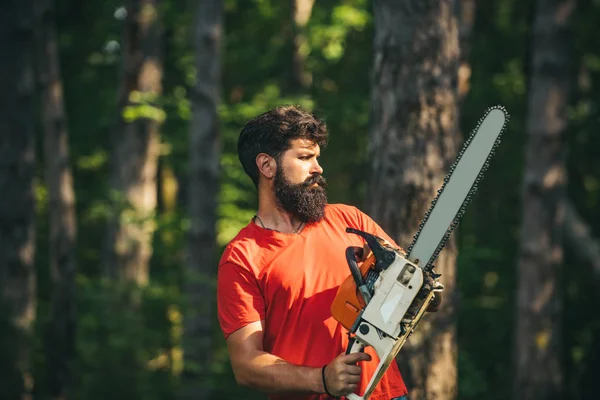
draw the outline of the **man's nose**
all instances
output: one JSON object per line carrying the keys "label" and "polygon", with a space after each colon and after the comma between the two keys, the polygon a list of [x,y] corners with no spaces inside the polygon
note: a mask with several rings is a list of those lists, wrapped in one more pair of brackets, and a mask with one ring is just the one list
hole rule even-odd
{"label": "man's nose", "polygon": [[323,171],[323,169],[318,162],[318,161],[315,160],[312,167],[311,172],[311,174],[317,174],[322,175]]}

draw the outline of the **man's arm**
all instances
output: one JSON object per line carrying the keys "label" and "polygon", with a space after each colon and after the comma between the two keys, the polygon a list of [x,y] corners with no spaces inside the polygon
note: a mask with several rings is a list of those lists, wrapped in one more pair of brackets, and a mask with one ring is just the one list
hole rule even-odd
{"label": "man's arm", "polygon": [[[228,350],[236,380],[240,385],[254,388],[267,393],[312,393],[321,394],[326,392],[323,385],[321,368],[315,368],[291,364],[282,359],[263,350],[263,333],[264,321],[252,323],[232,333],[227,339]],[[370,356],[365,353],[357,353],[350,355],[341,354],[326,367],[326,383],[328,391],[335,396],[344,395],[355,391],[360,378],[360,367],[354,364],[360,361],[370,360]]]}

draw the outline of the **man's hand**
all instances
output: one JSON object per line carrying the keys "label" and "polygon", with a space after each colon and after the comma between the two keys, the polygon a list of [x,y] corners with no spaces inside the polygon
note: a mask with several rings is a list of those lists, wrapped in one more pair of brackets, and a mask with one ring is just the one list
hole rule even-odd
{"label": "man's hand", "polygon": [[361,367],[355,364],[358,362],[371,360],[371,356],[365,353],[360,352],[347,355],[344,353],[341,354],[325,367],[325,384],[329,393],[334,396],[343,396],[355,391],[360,380]]}

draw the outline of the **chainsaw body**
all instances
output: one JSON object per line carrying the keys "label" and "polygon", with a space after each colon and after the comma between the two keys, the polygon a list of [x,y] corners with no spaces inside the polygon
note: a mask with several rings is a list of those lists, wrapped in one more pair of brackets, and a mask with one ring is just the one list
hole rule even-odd
{"label": "chainsaw body", "polygon": [[331,308],[332,316],[348,330],[349,340],[347,354],[362,351],[365,346],[372,346],[378,355],[380,362],[362,397],[352,394],[346,397],[352,400],[368,398],[411,333],[437,292],[442,290],[443,286],[436,281],[438,275],[431,270],[424,270],[419,265],[418,260],[409,260],[401,250],[394,248],[376,236],[350,228],[346,231],[362,235],[367,241],[373,253],[359,266],[357,258],[360,248],[350,247],[345,251],[351,274],[340,287]]}

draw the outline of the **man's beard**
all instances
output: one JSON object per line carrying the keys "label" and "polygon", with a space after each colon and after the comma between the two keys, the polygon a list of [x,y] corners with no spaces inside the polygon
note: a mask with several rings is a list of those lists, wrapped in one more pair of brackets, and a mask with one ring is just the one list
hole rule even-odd
{"label": "man's beard", "polygon": [[[274,181],[274,187],[276,200],[283,209],[291,214],[302,222],[307,223],[320,221],[324,217],[325,209],[327,202],[327,195],[325,190],[326,184],[325,178],[318,174],[312,175],[302,183],[298,184],[293,184],[286,179],[283,169],[281,167],[277,169]],[[319,185],[315,187],[311,186],[316,183]]]}

